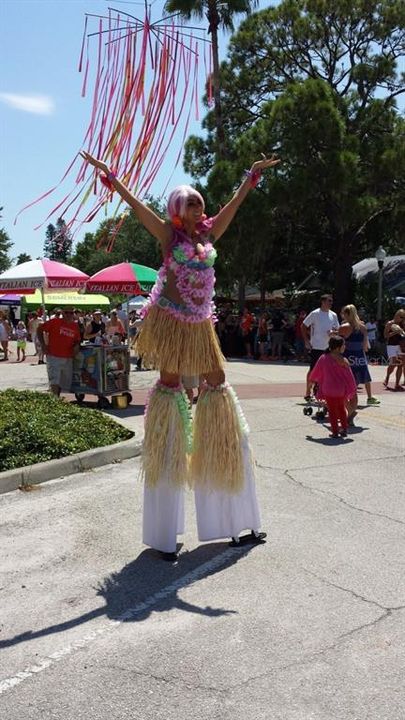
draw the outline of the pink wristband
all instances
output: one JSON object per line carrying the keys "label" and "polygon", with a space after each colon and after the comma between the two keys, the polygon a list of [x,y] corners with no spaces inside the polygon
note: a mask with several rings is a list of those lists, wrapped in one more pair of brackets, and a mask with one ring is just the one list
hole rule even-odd
{"label": "pink wristband", "polygon": [[101,174],[100,176],[100,180],[103,185],[110,191],[112,192],[114,191],[114,187],[112,183],[112,180],[116,178],[116,175],[111,171],[110,171],[105,175],[106,174]]}
{"label": "pink wristband", "polygon": [[245,170],[244,172],[250,179],[251,186],[254,188],[259,182],[262,176],[261,170],[256,170],[258,171],[253,172],[250,170]]}

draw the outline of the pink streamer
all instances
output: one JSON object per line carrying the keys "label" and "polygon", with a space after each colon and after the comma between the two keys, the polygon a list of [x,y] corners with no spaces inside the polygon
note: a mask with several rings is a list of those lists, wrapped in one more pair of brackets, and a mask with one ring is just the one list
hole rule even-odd
{"label": "pink streamer", "polygon": [[[98,34],[96,49],[96,69],[91,102],[90,121],[86,130],[83,145],[90,153],[103,159],[125,182],[132,192],[149,192],[173,143],[184,143],[188,130],[192,108],[198,120],[199,114],[198,100],[201,83],[199,68],[199,48],[195,36],[186,34],[182,26],[176,26],[173,20],[165,24],[152,23],[147,9],[143,23],[124,12],[119,13],[110,8],[107,17],[90,14],[86,15],[79,59],[79,71],[83,73],[81,96],[86,97],[90,75],[90,38]],[[99,182],[97,173],[93,170],[88,174],[86,161],[80,160],[74,171],[74,186],[56,205],[47,216],[44,223],[56,212],[73,213],[66,221],[69,227],[76,226],[75,234],[84,223],[91,221],[105,204],[112,201],[113,194]],[[78,158],[78,153],[68,167],[59,183],[20,210],[14,222],[22,212],[50,196],[63,184]],[[80,217],[88,199],[84,192],[90,187],[94,196],[84,218]],[[87,34],[91,18],[98,18],[98,33]],[[107,242],[109,251],[120,226],[118,221]],[[179,162],[182,151],[181,145],[176,152],[175,168]],[[204,48],[204,68],[207,75],[207,52]],[[208,87],[208,101],[211,96],[210,81]],[[212,58],[209,54],[210,69]]]}

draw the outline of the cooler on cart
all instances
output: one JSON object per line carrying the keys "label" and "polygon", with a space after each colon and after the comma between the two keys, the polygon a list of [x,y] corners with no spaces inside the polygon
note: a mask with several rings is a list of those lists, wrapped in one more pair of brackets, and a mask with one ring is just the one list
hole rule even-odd
{"label": "cooler on cart", "polygon": [[81,345],[73,363],[73,374],[71,390],[79,404],[83,402],[86,394],[98,396],[98,406],[102,408],[110,405],[108,397],[117,397],[117,407],[125,407],[133,400],[129,389],[130,354],[128,346],[122,345],[99,345],[89,344]]}

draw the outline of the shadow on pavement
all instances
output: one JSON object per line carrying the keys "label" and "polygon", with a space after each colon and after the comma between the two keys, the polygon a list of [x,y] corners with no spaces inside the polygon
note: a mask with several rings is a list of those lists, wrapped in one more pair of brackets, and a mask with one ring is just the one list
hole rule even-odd
{"label": "shadow on pavement", "polygon": [[[144,550],[138,558],[124,567],[119,573],[114,573],[105,579],[98,589],[98,594],[105,598],[107,616],[112,619],[121,619],[128,622],[144,619],[153,611],[167,611],[175,608],[190,612],[215,617],[232,613],[236,611],[222,608],[214,608],[210,606],[201,607],[187,603],[178,596],[178,590],[199,580],[215,574],[231,566],[250,551],[255,546],[245,546],[233,552],[227,544],[221,542],[202,545],[189,552],[185,552],[179,556],[179,562],[172,564],[162,561],[158,552],[151,549]],[[155,596],[161,593],[163,598],[154,601]],[[129,608],[128,617],[122,617]],[[143,603],[149,607],[142,608]]]}
{"label": "shadow on pavement", "polygon": [[342,438],[324,437],[326,438],[315,438],[309,435],[306,435],[306,439],[311,442],[312,442],[328,446],[334,446],[342,444],[348,444],[354,441],[350,437]]}
{"label": "shadow on pavement", "polygon": [[[144,403],[136,404],[132,403],[124,409],[115,409],[110,405],[109,407],[106,403],[102,409],[104,413],[115,417],[122,418],[138,416],[142,416],[144,413]],[[75,399],[67,399],[72,404],[77,405],[83,408],[94,409],[99,409],[98,400],[90,400],[86,399],[80,403]],[[111,401],[107,398],[109,403]]]}
{"label": "shadow on pavement", "polygon": [[145,409],[145,404],[136,404],[132,403],[125,409],[115,410],[112,408],[105,408],[104,412],[109,415],[120,418],[124,418],[138,416],[143,416]]}
{"label": "shadow on pavement", "polygon": [[177,609],[212,617],[236,613],[233,609],[214,608],[209,605],[202,607],[188,603],[178,597],[178,591],[191,584],[222,571],[231,566],[257,546],[244,545],[240,548],[230,548],[226,542],[219,542],[202,545],[191,551],[180,554],[178,564],[164,563],[157,551],[150,549],[145,550],[134,560],[119,571],[107,577],[95,588],[97,595],[105,599],[105,606],[96,608],[77,617],[34,631],[28,630],[11,638],[0,640],[0,649],[9,647],[41,637],[65,632],[102,616],[124,622],[143,621],[153,612],[166,612],[172,609]]}

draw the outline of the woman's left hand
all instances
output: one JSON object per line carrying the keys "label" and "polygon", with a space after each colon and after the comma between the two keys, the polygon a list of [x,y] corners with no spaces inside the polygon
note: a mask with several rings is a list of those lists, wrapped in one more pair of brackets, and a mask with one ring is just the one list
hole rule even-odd
{"label": "woman's left hand", "polygon": [[266,168],[275,166],[282,161],[273,154],[269,159],[262,152],[262,160],[257,161],[252,164],[251,169],[251,173],[259,172]]}

